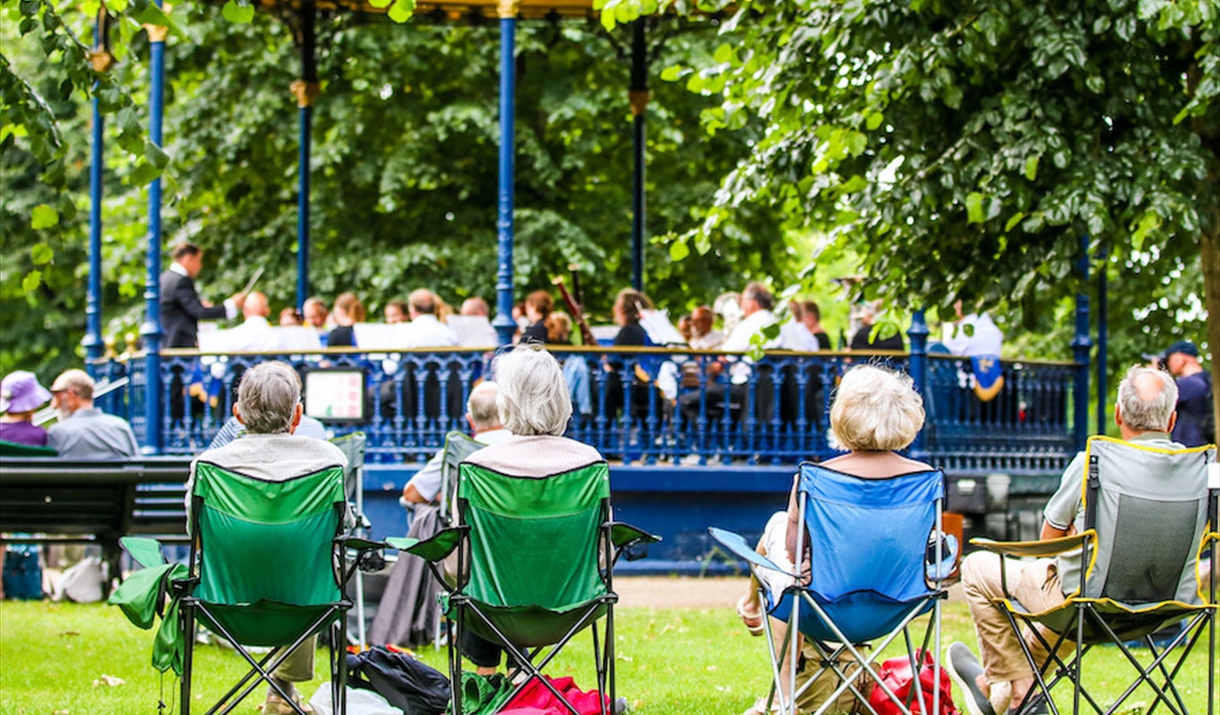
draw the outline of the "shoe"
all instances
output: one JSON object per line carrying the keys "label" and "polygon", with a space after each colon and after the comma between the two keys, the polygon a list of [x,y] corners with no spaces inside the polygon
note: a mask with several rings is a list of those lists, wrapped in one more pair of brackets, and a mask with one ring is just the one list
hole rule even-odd
{"label": "shoe", "polygon": [[977,677],[984,671],[978,660],[966,645],[960,642],[954,642],[947,648],[944,661],[944,667],[963,695],[968,712],[972,715],[996,715],[987,695],[978,688]]}
{"label": "shoe", "polygon": [[763,616],[760,610],[747,610],[752,600],[749,596],[744,596],[736,603],[736,612],[743,622],[751,636],[761,636],[764,631],[764,625]]}
{"label": "shoe", "polygon": [[1015,707],[1008,710],[1008,715],[1018,715],[1048,715],[1049,711],[1044,693],[1040,692],[1032,692],[1027,695],[1021,706]]}
{"label": "shoe", "polygon": [[[297,715],[297,711],[289,703],[285,701],[276,692],[269,692],[262,708],[263,715]],[[313,715],[316,713],[307,702],[303,701],[299,693],[294,689],[288,691],[294,701],[306,715]]]}

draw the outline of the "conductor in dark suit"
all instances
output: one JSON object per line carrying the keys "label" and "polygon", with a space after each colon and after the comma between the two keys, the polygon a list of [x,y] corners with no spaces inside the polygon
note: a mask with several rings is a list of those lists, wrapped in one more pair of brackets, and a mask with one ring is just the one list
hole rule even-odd
{"label": "conductor in dark suit", "polygon": [[[201,269],[203,253],[201,247],[189,242],[183,242],[174,249],[172,265],[160,275],[160,317],[164,335],[163,348],[197,348],[198,322],[204,320],[234,319],[244,302],[244,295],[238,294],[225,301],[222,306],[212,306],[199,298],[194,281]],[[174,367],[169,387],[169,398],[172,423],[179,423],[185,418],[185,381],[183,367]],[[200,419],[203,413],[203,404],[195,400],[192,409],[193,419]]]}
{"label": "conductor in dark suit", "polygon": [[213,306],[201,300],[197,292],[194,281],[202,267],[202,250],[194,243],[184,242],[176,247],[173,254],[173,264],[160,276],[160,318],[165,337],[162,345],[167,348],[197,348],[198,321],[205,320],[235,319],[242,305],[244,296],[240,294],[232,296],[220,306]]}

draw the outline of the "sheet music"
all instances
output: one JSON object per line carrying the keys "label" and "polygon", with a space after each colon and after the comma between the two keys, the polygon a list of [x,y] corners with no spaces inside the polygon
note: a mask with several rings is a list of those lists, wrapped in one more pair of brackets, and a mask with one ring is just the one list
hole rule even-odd
{"label": "sheet music", "polygon": [[447,318],[447,324],[457,335],[459,347],[469,348],[494,348],[498,346],[499,342],[497,333],[486,316],[472,316],[452,315]]}
{"label": "sheet music", "polygon": [[687,341],[671,322],[665,310],[645,310],[640,311],[641,316],[640,323],[654,344],[662,346],[677,345],[685,346]]}

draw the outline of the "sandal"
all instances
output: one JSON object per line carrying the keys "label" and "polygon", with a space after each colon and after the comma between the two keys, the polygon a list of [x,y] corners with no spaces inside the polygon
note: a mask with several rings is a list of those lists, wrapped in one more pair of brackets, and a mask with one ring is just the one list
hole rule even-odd
{"label": "sandal", "polygon": [[736,612],[749,632],[753,636],[759,636],[763,634],[764,630],[764,625],[763,616],[760,610],[749,611],[747,608],[750,603],[750,596],[743,596],[738,602],[736,606]]}

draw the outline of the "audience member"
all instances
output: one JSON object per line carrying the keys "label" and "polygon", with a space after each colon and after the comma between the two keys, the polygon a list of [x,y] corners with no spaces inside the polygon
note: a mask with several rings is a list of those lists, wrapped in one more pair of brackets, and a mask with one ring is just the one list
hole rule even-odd
{"label": "audience member", "polygon": [[[1018,638],[995,600],[1006,596],[1000,571],[1004,570],[1009,593],[1029,612],[1039,612],[1062,604],[1080,584],[1079,555],[1061,560],[1048,558],[1022,562],[1004,561],[994,552],[976,551],[962,560],[961,573],[964,594],[971,611],[982,660],[982,667],[963,643],[952,643],[945,665],[967,699],[967,708],[972,715],[991,715],[1020,707],[1030,693],[1035,680]],[[1136,366],[1130,369],[1120,384],[1114,418],[1123,439],[1151,449],[1176,450],[1184,447],[1169,438],[1176,421],[1177,389],[1171,377],[1158,369]],[[1078,453],[1063,473],[1061,485],[1045,507],[1041,538],[1045,540],[1080,532],[1084,529],[1083,482],[1086,466],[1086,453]],[[1038,663],[1049,655],[1041,639],[1027,628],[1021,638]],[[1044,630],[1041,635],[1053,643],[1055,636]]]}
{"label": "audience member", "polygon": [[33,424],[33,417],[36,411],[51,399],[52,394],[40,384],[33,373],[26,371],[14,371],[5,376],[0,383],[0,440],[12,443],[39,447],[47,445],[48,439],[46,430]]}
{"label": "audience member", "polygon": [[833,346],[832,340],[820,323],[821,316],[818,304],[812,300],[805,300],[800,302],[802,320],[806,328],[814,337],[818,344],[819,350],[831,350]]}
{"label": "audience member", "polygon": [[860,315],[861,326],[852,337],[849,348],[854,351],[903,351],[906,347],[900,330],[888,334],[882,331],[874,338],[872,334],[873,327],[879,314],[879,303],[874,302],[862,304]]}
{"label": "audience member", "polygon": [[720,347],[725,338],[724,333],[713,328],[714,320],[714,315],[710,307],[704,306],[699,306],[692,312],[691,319],[692,334],[689,343],[691,348],[699,350],[714,350]]}
{"label": "audience member", "polygon": [[384,310],[384,318],[386,324],[395,324],[404,323],[409,321],[407,303],[401,300],[394,299],[386,303]]}
{"label": "audience member", "polygon": [[[191,495],[197,464],[202,461],[255,478],[271,482],[279,482],[338,466],[346,466],[347,459],[339,449],[326,441],[307,438],[294,434],[304,411],[300,402],[300,382],[296,372],[284,363],[269,361],[250,368],[243,375],[232,414],[247,428],[247,435],[218,449],[205,451],[192,462],[186,490],[187,496],[188,526],[190,522]],[[295,683],[313,679],[316,636],[311,636],[290,654],[272,674],[272,678],[296,703],[302,703],[301,695],[295,690]],[[285,715],[295,712],[269,685],[263,709],[264,715]],[[275,554],[268,554],[268,567],[274,566]],[[280,564],[286,569],[292,565]]]}
{"label": "audience member", "polygon": [[214,306],[199,299],[194,280],[202,270],[203,251],[196,245],[186,241],[174,248],[172,265],[160,275],[160,320],[164,335],[163,348],[197,348],[198,321],[205,320],[235,319],[246,297],[238,293],[225,301],[222,306]]}
{"label": "audience member", "polygon": [[522,332],[520,338],[521,343],[532,342],[546,344],[546,333],[545,318],[554,308],[554,302],[551,294],[543,290],[538,290],[528,295],[523,305],[524,315],[529,324]]}
{"label": "audience member", "polygon": [[139,448],[132,429],[126,420],[106,413],[95,407],[93,399],[95,382],[84,370],[70,369],[59,375],[51,387],[52,403],[59,415],[59,422],[49,429],[47,445],[55,449],[60,457],[81,460],[104,460],[134,457],[139,454]]}
{"label": "audience member", "polygon": [[365,322],[366,314],[364,306],[353,293],[348,292],[340,295],[335,301],[332,317],[337,326],[330,332],[327,342],[327,347],[350,347],[355,345],[353,324]]}
{"label": "audience member", "polygon": [[[438,587],[424,559],[401,552],[392,570],[382,599],[368,634],[368,642],[379,645],[417,646],[431,642],[435,632],[439,612],[436,605]],[[430,538],[444,526],[440,517],[443,473],[446,451],[443,447],[408,482],[403,491],[402,502],[414,511],[407,537],[423,540]],[[512,436],[502,425],[495,405],[498,392],[496,382],[484,381],[471,390],[467,403],[466,419],[474,437],[483,446],[497,444]]]}
{"label": "audience member", "polygon": [[302,313],[295,308],[290,306],[282,309],[279,314],[279,326],[284,327],[298,327],[304,325],[304,319]]}
{"label": "audience member", "polygon": [[[234,413],[226,420],[212,440],[207,449],[212,450],[220,448],[241,437],[248,433],[245,426]],[[297,436],[321,440],[329,440],[327,428],[318,420],[302,412],[299,423],[293,433]],[[300,375],[294,371],[297,376],[298,386],[302,385]],[[240,393],[240,382],[237,387]]]}
{"label": "audience member", "polygon": [[[496,402],[498,415],[502,424],[513,436],[471,454],[462,464],[472,464],[501,474],[528,479],[544,479],[605,461],[595,448],[563,436],[573,411],[559,364],[541,345],[523,344],[497,358],[492,367],[499,390]],[[502,649],[469,630],[464,630],[459,649],[475,664],[479,675],[491,675],[499,665]]]}
{"label": "audience member", "polygon": [[1198,349],[1193,342],[1181,341],[1170,346],[1161,358],[1163,365],[1175,379],[1178,390],[1177,413],[1177,422],[1172,434],[1174,440],[1190,447],[1215,443],[1215,426],[1213,412],[1212,386],[1210,376],[1200,364]]}
{"label": "audience member", "polygon": [[[922,400],[909,376],[904,373],[872,365],[857,365],[845,373],[836,392],[830,415],[832,446],[850,452],[822,463],[827,468],[866,479],[886,479],[931,470],[929,465],[900,455],[914,440],[924,423],[925,415]],[[798,560],[795,552],[799,530],[803,529],[797,497],[797,482],[794,478],[787,510],[775,513],[766,525],[756,550],[790,573],[794,573]],[[758,596],[759,582],[752,578],[749,592],[738,601],[737,612],[753,636],[764,633],[764,615]],[[816,644],[807,642],[797,633],[800,652],[796,675],[798,690],[817,670],[823,657]],[[797,703],[800,712],[816,710],[840,683],[836,678],[824,678],[815,682]],[[761,586],[776,597],[793,582],[787,574],[760,570]],[[818,564],[812,563],[806,539],[804,552],[799,556],[800,573],[807,574]],[[773,619],[772,626],[777,648],[784,641],[787,623]],[[849,691],[830,711],[853,712],[853,697]],[[768,715],[765,695],[746,711],[745,715]],[[791,650],[785,648],[780,672],[787,674],[791,666]],[[790,679],[786,674],[781,680],[787,698]]]}

